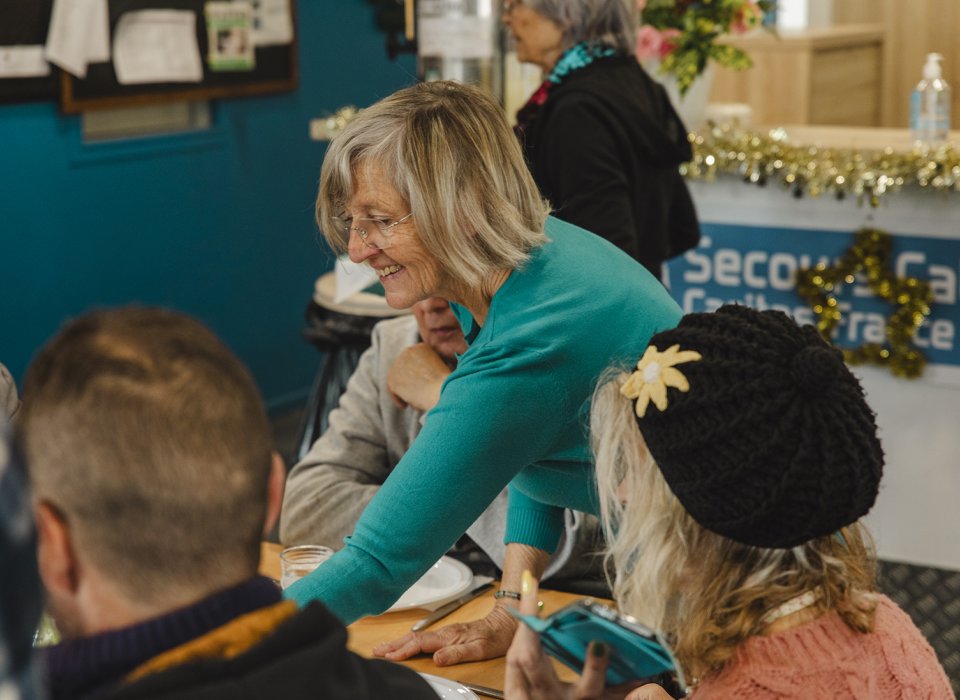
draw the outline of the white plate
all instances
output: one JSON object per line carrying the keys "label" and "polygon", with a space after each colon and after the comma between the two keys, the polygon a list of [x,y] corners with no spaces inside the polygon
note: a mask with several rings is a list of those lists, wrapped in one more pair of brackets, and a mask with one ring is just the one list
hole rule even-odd
{"label": "white plate", "polygon": [[441,700],[479,700],[476,694],[458,682],[441,677],[424,673],[419,674],[430,684],[432,688],[438,695]]}
{"label": "white plate", "polygon": [[473,573],[466,565],[448,556],[444,556],[435,564],[397,600],[395,604],[389,608],[389,612],[411,609],[442,602],[454,598],[464,592],[470,587],[473,580]]}

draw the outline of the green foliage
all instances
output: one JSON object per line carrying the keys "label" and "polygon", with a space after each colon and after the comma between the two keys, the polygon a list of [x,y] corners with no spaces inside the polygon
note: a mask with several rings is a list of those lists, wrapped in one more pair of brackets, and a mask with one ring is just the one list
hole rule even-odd
{"label": "green foliage", "polygon": [[709,59],[723,66],[737,70],[748,68],[753,64],[741,49],[717,43],[719,38],[728,33],[741,33],[761,25],[765,14],[775,6],[773,0],[646,0],[639,0],[642,11],[642,25],[638,53],[640,59],[659,58],[661,63],[660,72],[674,74],[681,94],[685,93],[696,78],[705,70]]}

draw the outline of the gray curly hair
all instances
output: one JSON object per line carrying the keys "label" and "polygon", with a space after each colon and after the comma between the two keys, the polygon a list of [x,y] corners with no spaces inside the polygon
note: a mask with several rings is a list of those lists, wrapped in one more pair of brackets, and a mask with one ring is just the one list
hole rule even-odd
{"label": "gray curly hair", "polygon": [[564,47],[566,48],[582,41],[605,44],[613,47],[620,53],[632,54],[635,50],[636,40],[637,13],[635,0],[523,0],[524,5],[563,28],[564,32]]}

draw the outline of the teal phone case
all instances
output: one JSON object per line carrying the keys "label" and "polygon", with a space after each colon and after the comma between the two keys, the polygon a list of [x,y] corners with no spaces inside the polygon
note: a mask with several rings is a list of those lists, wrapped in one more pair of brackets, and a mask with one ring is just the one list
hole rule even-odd
{"label": "teal phone case", "polygon": [[591,599],[585,599],[573,603],[544,618],[523,615],[511,609],[514,616],[540,635],[541,643],[546,652],[577,672],[581,672],[591,642],[598,641],[607,644],[611,653],[606,679],[608,686],[634,680],[652,678],[665,673],[674,673],[682,691],[683,682],[671,651],[660,635],[631,619],[620,615],[614,610]]}

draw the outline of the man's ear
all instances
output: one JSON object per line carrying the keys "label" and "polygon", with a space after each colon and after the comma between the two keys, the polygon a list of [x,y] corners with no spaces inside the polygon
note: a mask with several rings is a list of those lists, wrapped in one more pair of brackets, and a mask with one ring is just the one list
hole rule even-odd
{"label": "man's ear", "polygon": [[37,553],[39,569],[44,586],[52,596],[71,596],[77,592],[79,585],[79,569],[69,526],[65,519],[57,508],[48,502],[41,500],[35,504],[35,516],[38,539]]}
{"label": "man's ear", "polygon": [[274,451],[271,458],[271,466],[267,486],[267,506],[263,532],[266,534],[272,530],[279,517],[282,504],[286,477],[286,470],[283,459],[280,454]]}

